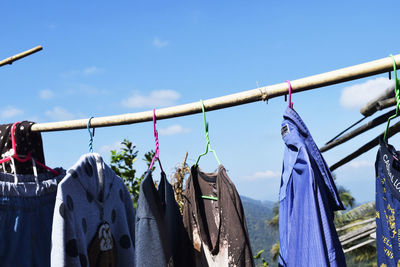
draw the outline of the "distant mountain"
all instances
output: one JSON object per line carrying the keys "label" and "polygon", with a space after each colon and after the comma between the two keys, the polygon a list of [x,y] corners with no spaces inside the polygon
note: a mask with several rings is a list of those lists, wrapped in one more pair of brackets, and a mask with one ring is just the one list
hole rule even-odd
{"label": "distant mountain", "polygon": [[266,223],[268,219],[269,221],[273,216],[273,212],[274,202],[270,201],[261,201],[252,199],[244,196],[240,196],[243,206],[246,218],[250,240],[254,256],[259,251],[263,249],[266,251],[263,254],[264,259],[271,265],[272,261],[270,253],[271,246],[278,241],[278,232],[273,228]]}

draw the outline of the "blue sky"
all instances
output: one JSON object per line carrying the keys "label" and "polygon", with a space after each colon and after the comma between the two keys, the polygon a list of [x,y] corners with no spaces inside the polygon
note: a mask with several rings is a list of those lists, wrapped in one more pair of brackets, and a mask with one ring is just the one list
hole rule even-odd
{"label": "blue sky", "polygon": [[[2,1],[0,5],[2,11],[0,58],[5,58],[40,44],[45,50],[0,69],[0,77],[3,95],[3,108],[0,112],[0,122],[8,123],[23,119],[44,122],[122,114],[187,103],[304,77],[385,57],[392,53],[397,54],[400,41],[395,22],[400,5],[399,1],[294,1],[107,1],[46,1],[36,2]],[[281,96],[266,103],[260,102],[207,113],[210,129],[211,143],[240,193],[256,199],[277,201],[284,146],[280,136],[280,123],[287,104]],[[383,89],[387,79],[386,74],[293,95],[294,107],[302,117],[319,146],[361,117],[359,107]],[[157,125],[160,133],[160,156],[165,170],[171,174],[175,165],[183,159],[185,152],[189,152],[189,163],[193,164],[205,147],[202,118],[201,114],[159,121]],[[88,134],[86,130],[42,133],[47,165],[67,168],[74,164],[82,154],[88,152]],[[140,152],[140,159],[146,151],[154,148],[153,132],[151,123],[96,129],[94,148],[109,162],[109,150],[118,148],[118,143],[125,138],[133,140]],[[348,188],[359,202],[374,200],[374,164],[377,148],[336,171],[337,183]],[[382,126],[324,154],[326,161],[331,165],[381,132]],[[210,154],[200,161],[200,168],[212,172],[218,165]],[[138,173],[145,172],[145,164],[137,162]],[[400,148],[400,138],[394,137],[389,141]]]}

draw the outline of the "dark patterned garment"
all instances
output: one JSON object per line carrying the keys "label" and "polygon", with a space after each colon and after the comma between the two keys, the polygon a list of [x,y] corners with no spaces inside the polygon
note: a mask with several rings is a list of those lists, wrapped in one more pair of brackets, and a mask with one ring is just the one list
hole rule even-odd
{"label": "dark patterned garment", "polygon": [[62,180],[58,186],[53,222],[52,237],[51,266],[72,266],[77,267],[81,266],[116,267],[133,266],[135,251],[134,247],[135,233],[135,216],[131,197],[122,179],[115,174],[110,167],[106,165],[98,154],[90,153],[82,156],[74,166],[68,170],[66,177]]}
{"label": "dark patterned garment", "polygon": [[173,189],[171,185],[168,181],[164,172],[161,173],[161,177],[157,189],[154,184],[151,171],[147,171],[141,184],[136,217],[136,228],[135,232],[136,238],[136,266],[146,267],[161,266],[165,266],[184,267],[193,266],[190,242],[183,224],[182,217],[175,199]]}
{"label": "dark patterned garment", "polygon": [[[31,128],[34,123],[29,121],[24,121],[16,126],[15,131],[15,140],[17,145],[16,149],[18,155],[25,156],[30,152],[33,158],[44,164],[45,162],[41,133],[39,132],[31,132]],[[0,156],[7,152],[12,148],[11,135],[11,130],[12,124],[4,124],[0,126]],[[31,161],[25,162],[23,163],[16,160],[15,159],[16,171],[19,174],[33,174],[33,167]],[[0,172],[12,173],[11,162],[7,162],[3,164],[5,165],[0,164]],[[44,173],[46,170],[40,166],[37,166],[38,173]]]}
{"label": "dark patterned garment", "polygon": [[384,142],[382,138],[380,140],[380,148],[378,152],[375,165],[376,171],[376,223],[377,225],[376,236],[377,258],[379,267],[400,266],[400,160],[400,153],[391,145]]}
{"label": "dark patterned garment", "polygon": [[[195,259],[195,266],[225,266],[250,267],[254,266],[253,260],[245,216],[239,195],[234,185],[228,176],[224,167],[220,164],[217,173],[204,173],[197,167],[191,167],[191,175],[188,180],[185,191],[186,200],[184,204],[183,217],[184,224],[193,245],[193,252]],[[217,201],[203,198],[201,196],[218,197]]]}

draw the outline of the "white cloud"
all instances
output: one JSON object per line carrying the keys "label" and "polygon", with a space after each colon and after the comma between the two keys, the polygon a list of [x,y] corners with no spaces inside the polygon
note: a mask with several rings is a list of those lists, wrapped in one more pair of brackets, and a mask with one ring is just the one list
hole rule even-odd
{"label": "white cloud", "polygon": [[83,94],[90,96],[92,96],[105,95],[109,93],[109,91],[104,89],[99,89],[91,85],[85,84],[79,84],[75,86],[75,88],[67,90],[66,93],[69,95],[77,95],[81,96]]}
{"label": "white cloud", "polygon": [[130,97],[121,101],[122,105],[129,108],[141,108],[145,107],[147,108],[171,106],[173,106],[180,97],[179,93],[173,90],[157,90],[151,92],[150,95],[145,96],[138,93],[135,93]]}
{"label": "white cloud", "polygon": [[367,81],[362,83],[353,85],[348,87],[345,87],[342,92],[340,99],[340,104],[344,107],[349,109],[354,108],[361,108],[361,107],[377,97],[391,85],[395,82],[384,77],[379,77],[379,78],[367,80]]}
{"label": "white cloud", "polygon": [[58,106],[57,106],[50,110],[45,111],[46,116],[47,116],[52,119],[57,121],[70,120],[74,119],[75,117],[75,115],[63,108]]}
{"label": "white cloud", "polygon": [[370,167],[374,166],[374,162],[364,160],[360,160],[358,161],[352,161],[347,164],[347,167],[355,168]]}
{"label": "white cloud", "polygon": [[53,91],[46,89],[42,90],[39,93],[39,97],[44,100],[46,100],[50,99],[54,97],[54,95]]}
{"label": "white cloud", "polygon": [[191,131],[189,128],[185,128],[178,124],[177,124],[164,128],[160,128],[158,131],[160,135],[164,135],[165,136],[169,135],[173,135],[185,133],[189,133]]}
{"label": "white cloud", "polygon": [[23,113],[23,110],[16,108],[12,106],[8,106],[2,110],[1,115],[4,118],[9,118],[14,117]]}
{"label": "white cloud", "polygon": [[64,72],[59,75],[63,78],[70,78],[76,76],[87,76],[96,74],[104,72],[104,69],[94,66],[90,66],[82,69],[76,69]]}
{"label": "white cloud", "polygon": [[103,71],[102,69],[95,66],[90,66],[92,67],[88,67],[83,70],[83,74],[87,76],[90,75],[100,73]]}
{"label": "white cloud", "polygon": [[122,147],[121,143],[122,142],[119,141],[115,142],[116,143],[101,146],[99,150],[99,153],[103,153],[105,154],[110,153],[111,150],[117,150],[117,151],[121,149]]}
{"label": "white cloud", "polygon": [[281,177],[281,172],[277,171],[267,170],[266,171],[262,171],[256,172],[252,175],[250,176],[245,176],[244,178],[247,180],[252,180],[250,181],[259,180],[276,179]]}
{"label": "white cloud", "polygon": [[24,113],[23,110],[16,108],[12,106],[8,106],[8,107],[3,108],[1,112],[1,117],[6,119],[20,115]]}
{"label": "white cloud", "polygon": [[153,40],[153,46],[158,47],[156,48],[161,48],[166,47],[169,43],[169,41],[160,39],[161,38],[155,37]]}

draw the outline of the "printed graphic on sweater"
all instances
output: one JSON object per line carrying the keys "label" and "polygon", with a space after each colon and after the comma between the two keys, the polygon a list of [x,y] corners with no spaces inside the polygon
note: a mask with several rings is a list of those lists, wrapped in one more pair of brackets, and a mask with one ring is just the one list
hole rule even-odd
{"label": "printed graphic on sweater", "polygon": [[115,241],[111,231],[110,226],[106,221],[100,225],[98,230],[94,238],[89,246],[88,252],[89,262],[89,266],[108,267],[117,267],[117,248],[115,245]]}

